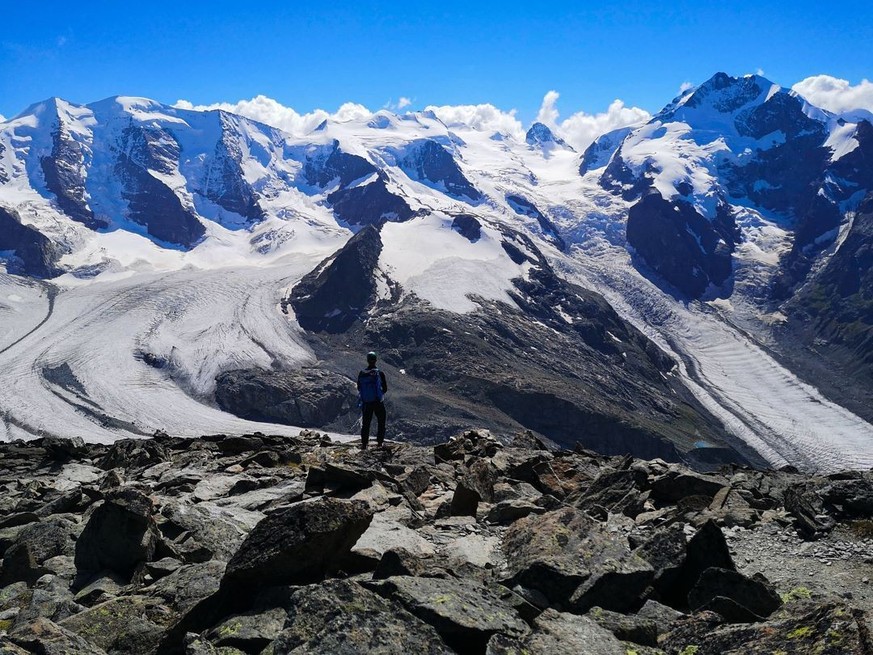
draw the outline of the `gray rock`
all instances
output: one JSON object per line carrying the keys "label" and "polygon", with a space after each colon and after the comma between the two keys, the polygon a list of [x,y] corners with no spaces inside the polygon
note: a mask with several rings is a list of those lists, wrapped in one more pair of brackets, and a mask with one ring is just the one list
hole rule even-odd
{"label": "gray rock", "polygon": [[151,585],[140,590],[141,594],[163,599],[164,603],[170,606],[180,614],[184,614],[199,601],[212,595],[217,591],[226,566],[224,562],[214,560],[204,563],[192,564],[180,567],[168,575],[158,580]]}
{"label": "gray rock", "polygon": [[491,508],[486,517],[487,522],[504,525],[508,525],[521,518],[534,514],[543,514],[547,510],[529,501],[520,499],[512,499],[499,502]]}
{"label": "gray rock", "polygon": [[626,615],[606,610],[599,607],[594,607],[588,612],[587,616],[592,619],[599,625],[605,628],[615,635],[618,639],[648,646],[656,646],[658,631],[656,621],[639,615]]}
{"label": "gray rock", "polygon": [[669,502],[676,502],[688,496],[705,496],[712,498],[717,494],[719,490],[728,485],[727,480],[717,476],[695,473],[685,469],[673,468],[666,473],[654,479],[650,484],[652,496],[659,500]]}
{"label": "gray rock", "polygon": [[736,571],[713,567],[703,571],[688,597],[689,606],[695,610],[709,603],[716,597],[728,598],[758,617],[767,617],[782,605],[780,597],[766,579],[759,575],[754,578],[750,578]]}
{"label": "gray rock", "polygon": [[172,541],[174,550],[186,561],[201,561],[213,558],[228,561],[235,553],[244,540],[247,529],[243,523],[233,519],[231,510],[220,514],[201,504],[195,505],[172,501],[165,503],[161,510],[161,516],[167,520],[158,526],[165,540]]}
{"label": "gray rock", "polygon": [[365,583],[367,587],[386,597],[396,601],[417,617],[433,626],[447,644],[460,652],[482,652],[491,636],[497,633],[518,637],[523,636],[530,630],[510,603],[499,595],[490,587],[474,581],[451,579],[404,577],[395,577],[379,582]]}
{"label": "gray rock", "polygon": [[127,581],[114,574],[110,571],[106,571],[106,575],[99,576],[76,593],[74,598],[77,603],[88,607],[105,602],[122,594]]}
{"label": "gray rock", "polygon": [[510,583],[541,591],[555,606],[570,607],[581,614],[596,605],[616,611],[626,611],[634,609],[642,603],[642,595],[655,574],[652,567],[637,555],[630,552],[626,539],[619,534],[609,532],[592,519],[575,508],[566,507],[540,516],[532,516],[518,521],[511,526],[505,535],[503,549],[508,562]]}
{"label": "gray rock", "polygon": [[229,563],[222,584],[223,589],[255,589],[266,584],[305,584],[322,579],[327,572],[335,568],[342,557],[348,553],[370,524],[373,514],[364,502],[324,498],[311,502],[302,502],[267,516],[253,529]]}
{"label": "gray rock", "polygon": [[284,608],[275,608],[264,611],[251,612],[230,617],[217,626],[206,633],[205,637],[216,646],[237,648],[246,653],[259,653],[278,637],[285,626],[288,613]]}
{"label": "gray rock", "polygon": [[360,653],[370,653],[374,655],[394,655],[398,653],[420,653],[424,655],[451,655],[452,651],[444,643],[434,628],[411,614],[397,603],[379,596],[350,581],[334,580],[305,587],[294,593],[289,606],[286,628],[273,643],[264,650],[264,655],[356,655]]}
{"label": "gray rock", "polygon": [[5,552],[0,570],[0,587],[22,580],[32,584],[49,570],[44,565],[46,560],[61,555],[70,555],[73,551],[73,535],[76,530],[73,522],[65,518],[59,517],[25,525],[18,532],[14,542]]}
{"label": "gray rock", "polygon": [[68,581],[52,575],[45,575],[36,582],[31,593],[16,618],[16,625],[23,625],[41,617],[57,622],[80,612],[85,608],[74,600]]}
{"label": "gray rock", "polygon": [[527,653],[533,654],[576,655],[582,653],[586,655],[627,655],[629,650],[610,632],[588,617],[558,612],[552,609],[547,609],[535,620],[531,634],[521,639],[515,639],[503,634],[495,635],[487,645],[486,655],[519,655]]}
{"label": "gray rock", "polygon": [[475,516],[479,502],[493,502],[494,494],[494,486],[496,479],[496,472],[494,468],[486,459],[476,459],[468,466],[459,479],[451,501],[451,516]]}
{"label": "gray rock", "polygon": [[82,583],[99,571],[110,570],[129,580],[137,565],[152,559],[159,534],[152,516],[153,508],[151,499],[140,492],[129,488],[108,492],[103,504],[94,511],[76,543],[75,562]]}
{"label": "gray rock", "polygon": [[157,653],[161,640],[168,629],[179,617],[159,599],[142,596],[133,595],[116,598],[97,605],[60,622],[61,626],[87,639],[99,647],[110,652],[148,654]]}
{"label": "gray rock", "polygon": [[106,655],[104,650],[86,639],[46,618],[37,618],[32,621],[19,626],[9,634],[9,638],[15,645],[27,649],[27,652],[43,655]]}
{"label": "gray rock", "polygon": [[357,395],[354,383],[347,377],[315,368],[307,368],[297,371],[234,370],[222,373],[216,379],[215,399],[218,404],[223,409],[243,418],[308,427],[321,428],[356,410]]}

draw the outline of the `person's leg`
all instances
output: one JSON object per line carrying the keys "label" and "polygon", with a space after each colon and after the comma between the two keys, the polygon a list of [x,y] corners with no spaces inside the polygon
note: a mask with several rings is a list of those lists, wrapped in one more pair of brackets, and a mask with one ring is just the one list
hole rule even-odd
{"label": "person's leg", "polygon": [[386,409],[383,402],[377,402],[379,403],[374,403],[378,426],[377,431],[377,443],[380,447],[385,439],[386,421]]}
{"label": "person's leg", "polygon": [[363,411],[361,433],[361,442],[362,448],[366,448],[368,444],[370,428],[374,411],[374,403],[364,403],[363,407]]}

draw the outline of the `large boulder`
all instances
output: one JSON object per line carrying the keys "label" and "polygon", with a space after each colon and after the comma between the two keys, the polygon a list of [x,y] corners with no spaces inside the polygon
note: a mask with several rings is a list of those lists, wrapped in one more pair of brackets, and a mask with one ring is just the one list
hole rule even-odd
{"label": "large boulder", "polygon": [[631,552],[625,538],[608,530],[585,514],[572,507],[566,507],[538,516],[532,516],[516,521],[509,529],[504,538],[503,548],[509,567],[509,583],[538,591],[546,596],[553,605],[584,612],[596,605],[611,610],[625,612],[636,608],[643,603],[642,595],[654,576],[654,569],[639,556]]}
{"label": "large boulder", "polygon": [[424,578],[401,576],[378,582],[366,583],[368,587],[380,594],[397,602],[415,616],[434,627],[446,643],[460,653],[482,653],[491,637],[496,633],[517,637],[524,636],[530,630],[514,608],[513,600],[507,597],[515,595],[506,588],[500,593],[493,587],[474,581],[445,578]]}
{"label": "large boulder", "polygon": [[158,539],[158,532],[153,516],[153,504],[149,497],[134,489],[126,488],[108,493],[103,504],[95,509],[75,545],[75,563],[80,584],[86,583],[93,574],[103,570],[109,570],[129,580],[138,564],[152,560]]}
{"label": "large boulder", "polygon": [[64,628],[73,632],[111,653],[135,653],[146,655],[157,653],[161,640],[169,626],[179,617],[158,599],[136,595],[115,598],[90,608],[64,620],[59,624]]}
{"label": "large boulder", "polygon": [[364,501],[346,501],[330,498],[323,498],[312,502],[302,502],[272,513],[256,525],[228,564],[221,586],[225,589],[241,589],[252,590],[266,585],[307,584],[323,579],[325,575],[336,568],[366,530],[372,519],[372,511]]}
{"label": "large boulder", "polygon": [[750,578],[736,571],[714,567],[704,570],[695,585],[688,594],[689,606],[693,611],[705,606],[718,598],[727,598],[758,617],[767,617],[783,604],[780,597],[766,579],[761,576]]}
{"label": "large boulder", "polygon": [[288,654],[301,655],[355,655],[362,652],[377,655],[393,655],[397,653],[420,653],[424,655],[449,655],[454,652],[446,646],[435,629],[409,612],[396,602],[383,598],[351,581],[332,580],[320,584],[304,587],[295,592],[290,601],[284,630],[263,653],[270,655]]}
{"label": "large boulder", "polygon": [[839,602],[824,602],[807,601],[789,604],[772,615],[768,621],[756,623],[726,624],[713,612],[702,612],[676,621],[668,635],[659,645],[668,653],[694,653],[698,655],[721,655],[725,653],[742,653],[750,655],[771,655],[775,653],[798,655],[813,653],[824,655],[866,655],[870,653],[869,638],[862,610],[854,610]]}
{"label": "large boulder", "polygon": [[457,484],[451,502],[450,511],[453,516],[475,516],[479,502],[493,502],[494,496],[494,487],[497,477],[495,468],[485,459],[475,459],[464,471]]}
{"label": "large boulder", "polygon": [[502,634],[494,636],[488,644],[486,655],[551,654],[578,654],[593,655],[626,655],[634,650],[625,647],[610,631],[602,627],[588,617],[559,612],[548,608],[534,620],[533,629],[530,635],[519,639]]}
{"label": "large boulder", "polygon": [[316,368],[307,368],[296,371],[233,370],[220,374],[216,379],[215,399],[221,408],[242,418],[307,427],[320,428],[356,411],[357,394],[354,383],[348,377]]}
{"label": "large boulder", "polygon": [[[26,653],[38,653],[42,655],[106,655],[106,651],[72,631],[62,627],[47,618],[38,618],[33,621],[16,627],[8,637],[18,647],[24,648]],[[20,651],[11,650],[15,653]]]}
{"label": "large boulder", "polygon": [[14,542],[3,554],[3,559],[0,565],[0,587],[19,581],[24,581],[31,585],[49,570],[42,565],[45,561],[56,556],[73,554],[73,535],[75,531],[75,524],[67,518],[56,517],[51,519],[26,525],[19,531]]}

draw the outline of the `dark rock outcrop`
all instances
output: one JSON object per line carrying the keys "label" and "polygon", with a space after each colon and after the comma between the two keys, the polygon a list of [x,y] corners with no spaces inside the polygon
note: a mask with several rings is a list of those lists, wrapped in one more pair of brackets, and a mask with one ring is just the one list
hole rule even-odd
{"label": "dark rock outcrop", "polygon": [[481,199],[481,194],[464,175],[454,158],[443,146],[431,139],[423,139],[410,144],[402,158],[398,162],[401,168],[409,174],[413,179],[437,185],[449,195],[475,202]]}
{"label": "dark rock outcrop", "polygon": [[118,152],[115,173],[122,183],[122,197],[128,204],[128,218],[145,227],[149,235],[164,242],[190,248],[205,234],[205,228],[194,214],[183,206],[178,196],[167,186],[148,171],[152,170],[168,174],[172,173],[180,155],[180,146],[170,132],[158,127],[142,127],[132,126],[124,130],[122,146]]}
{"label": "dark rock outcrop", "polygon": [[627,225],[627,241],[653,271],[684,294],[693,298],[701,296],[711,286],[722,287],[732,274],[731,255],[738,237],[733,219],[727,207],[723,205],[718,217],[711,221],[700,214],[689,204],[681,200],[667,200],[654,190],[629,209]]}
{"label": "dark rock outcrop", "polygon": [[368,305],[374,301],[376,290],[375,272],[382,247],[382,242],[378,232],[373,226],[367,226],[350,239],[345,246],[302,279],[292,290],[287,302],[294,310],[298,321],[303,328],[310,331],[336,333],[347,331],[354,322],[361,319]]}
{"label": "dark rock outcrop", "polygon": [[354,383],[346,377],[318,369],[311,368],[298,371],[272,372],[257,370],[237,370],[224,372],[216,378],[215,398],[219,406],[226,411],[246,419],[309,427],[321,428],[356,411],[357,394]]}
{"label": "dark rock outcrop", "polygon": [[44,278],[50,278],[60,274],[60,269],[55,266],[62,253],[59,247],[37,230],[20,222],[20,218],[14,213],[0,206],[0,251],[14,251],[15,258],[6,264],[10,273],[19,273]]}
{"label": "dark rock outcrop", "polygon": [[47,190],[55,195],[58,206],[66,215],[92,229],[107,228],[109,223],[101,219],[96,218],[88,203],[85,187],[85,176],[84,165],[85,153],[82,144],[72,137],[60,118],[52,135],[52,153],[39,159]]}
{"label": "dark rock outcrop", "polygon": [[560,236],[558,228],[532,203],[524,197],[512,194],[508,194],[505,198],[516,213],[536,219],[543,236],[550,241],[561,250],[565,250],[567,245],[564,239]]}

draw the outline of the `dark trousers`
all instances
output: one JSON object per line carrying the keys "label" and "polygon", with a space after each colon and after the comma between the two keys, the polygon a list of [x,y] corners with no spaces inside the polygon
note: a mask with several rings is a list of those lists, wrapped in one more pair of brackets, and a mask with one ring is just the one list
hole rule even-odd
{"label": "dark trousers", "polygon": [[376,401],[374,402],[364,403],[361,434],[362,445],[367,446],[369,439],[370,427],[374,413],[376,417],[378,425],[376,438],[378,446],[382,444],[385,436],[386,410],[383,401]]}

